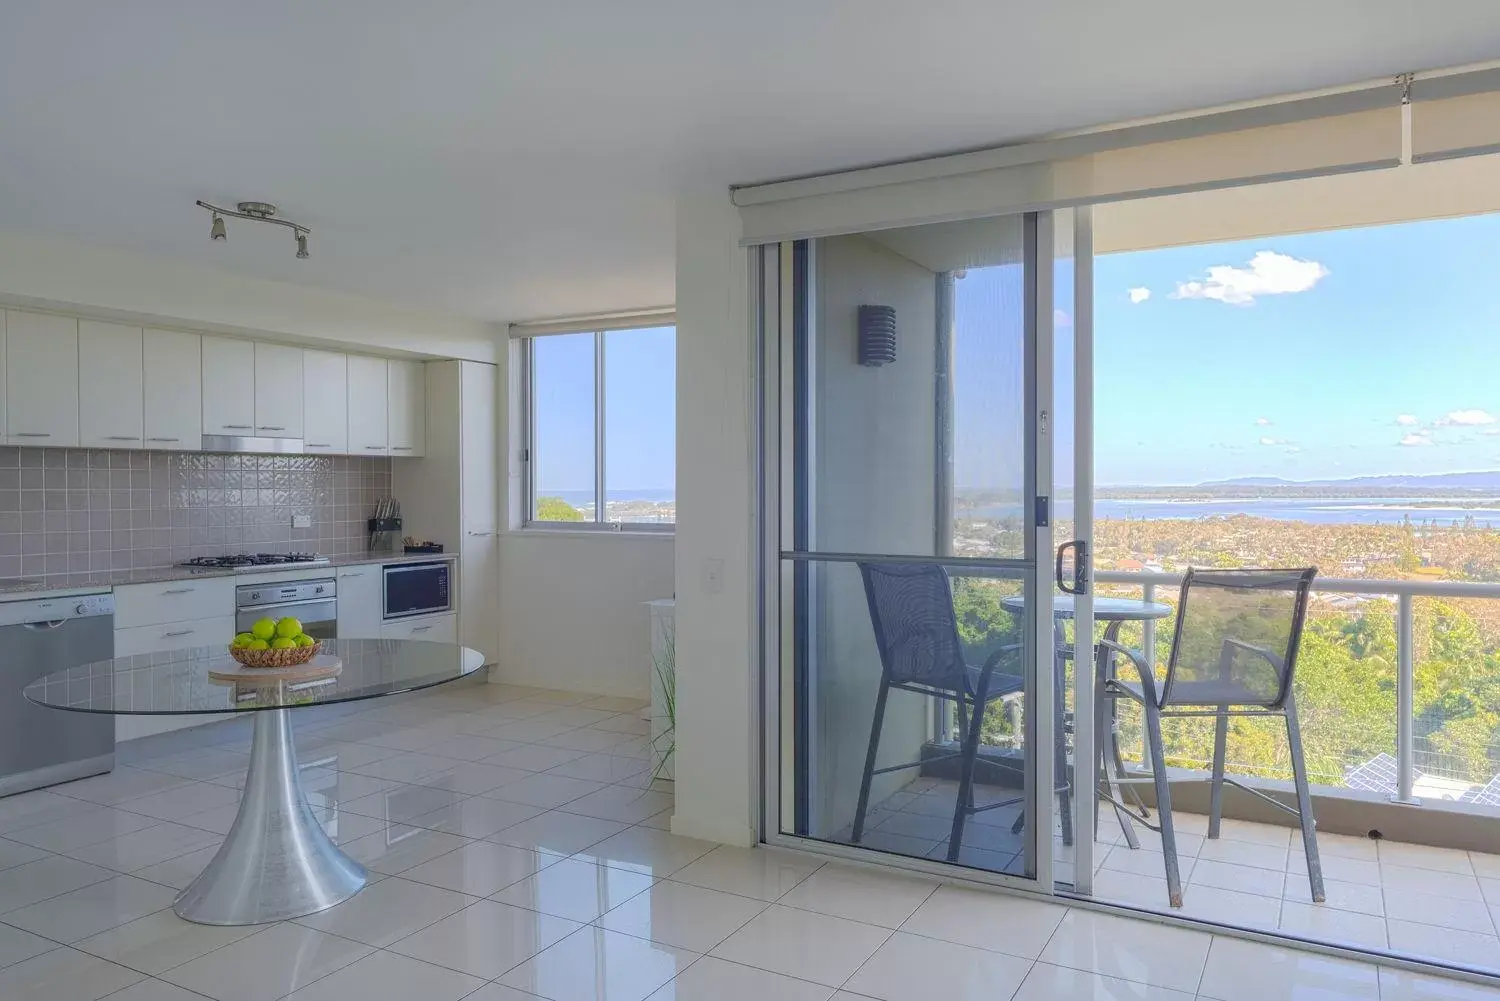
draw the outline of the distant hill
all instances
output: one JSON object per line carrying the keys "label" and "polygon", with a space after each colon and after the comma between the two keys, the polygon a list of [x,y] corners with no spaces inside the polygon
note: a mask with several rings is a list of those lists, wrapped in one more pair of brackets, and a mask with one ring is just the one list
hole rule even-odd
{"label": "distant hill", "polygon": [[1335,479],[1307,480],[1292,480],[1276,477],[1244,477],[1200,483],[1200,488],[1245,487],[1288,487],[1293,488],[1322,487],[1387,489],[1398,488],[1430,489],[1437,488],[1500,490],[1500,471],[1475,471],[1467,472],[1432,474],[1398,474]]}

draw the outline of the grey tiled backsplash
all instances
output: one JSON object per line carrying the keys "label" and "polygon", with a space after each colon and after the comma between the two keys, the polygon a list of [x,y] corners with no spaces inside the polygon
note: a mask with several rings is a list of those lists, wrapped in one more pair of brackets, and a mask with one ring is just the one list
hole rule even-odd
{"label": "grey tiled backsplash", "polygon": [[[165,565],[201,555],[249,552],[315,551],[328,556],[361,552],[366,548],[366,520],[391,488],[391,459],[313,455],[269,456],[196,453],[0,447],[0,577],[146,568]],[[310,514],[311,528],[292,529],[292,514]]]}

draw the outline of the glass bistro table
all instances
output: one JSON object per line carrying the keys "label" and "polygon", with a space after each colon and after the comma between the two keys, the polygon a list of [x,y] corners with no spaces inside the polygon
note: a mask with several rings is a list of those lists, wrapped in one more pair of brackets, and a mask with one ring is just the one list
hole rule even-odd
{"label": "glass bistro table", "polygon": [[313,814],[301,784],[293,739],[292,713],[295,709],[397,695],[453,681],[476,672],[485,662],[480,652],[452,644],[402,640],[357,639],[324,641],[318,659],[337,658],[341,663],[338,675],[310,680],[222,680],[213,676],[238,669],[222,645],[123,657],[60,670],[31,682],[23,692],[32,703],[59,710],[117,715],[200,715],[250,712],[254,718],[251,758],[237,816],[217,855],[174,903],[174,912],[188,921],[217,925],[251,925],[287,919],[326,909],[355,895],[366,883],[365,869],[335,846]]}

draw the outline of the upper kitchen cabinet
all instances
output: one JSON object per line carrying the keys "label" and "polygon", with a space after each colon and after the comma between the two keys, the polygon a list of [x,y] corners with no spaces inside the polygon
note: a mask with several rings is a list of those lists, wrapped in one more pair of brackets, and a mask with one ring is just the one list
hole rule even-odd
{"label": "upper kitchen cabinet", "polygon": [[5,378],[6,439],[10,444],[38,446],[77,446],[79,442],[79,390],[78,321],[72,318],[22,311],[7,311],[7,360]]}
{"label": "upper kitchen cabinet", "polygon": [[197,334],[147,328],[143,333],[144,429],[145,447],[162,450],[200,450],[203,431],[202,337]]}
{"label": "upper kitchen cabinet", "polygon": [[356,455],[389,454],[388,403],[388,364],[385,359],[351,354],[348,358],[348,418],[349,452]]}
{"label": "upper kitchen cabinet", "polygon": [[297,347],[256,342],[253,346],[254,356],[254,393],[255,435],[261,437],[302,439],[304,424],[304,349]]}
{"label": "upper kitchen cabinet", "polygon": [[79,320],[78,328],[79,445],[101,448],[142,448],[144,443],[144,381],[143,332],[141,328],[90,320]]}
{"label": "upper kitchen cabinet", "polygon": [[402,457],[424,456],[426,441],[425,371],[424,363],[417,361],[393,360],[388,362],[388,439],[390,455]]}
{"label": "upper kitchen cabinet", "polygon": [[206,435],[256,436],[256,345],[250,341],[204,335],[201,346],[202,374],[202,433]]}
{"label": "upper kitchen cabinet", "polygon": [[304,447],[307,452],[340,454],[349,451],[348,398],[348,360],[345,354],[313,350],[303,352]]}

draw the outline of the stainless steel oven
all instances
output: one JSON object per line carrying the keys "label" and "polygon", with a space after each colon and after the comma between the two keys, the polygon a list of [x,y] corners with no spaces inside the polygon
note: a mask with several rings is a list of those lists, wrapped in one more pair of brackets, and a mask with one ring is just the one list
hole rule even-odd
{"label": "stainless steel oven", "polygon": [[413,616],[447,612],[452,610],[451,561],[440,561],[386,565],[383,569],[383,618],[388,620]]}
{"label": "stainless steel oven", "polygon": [[236,632],[247,631],[256,620],[263,618],[279,619],[290,616],[301,620],[305,634],[317,639],[336,639],[337,620],[336,583],[333,578],[322,579],[240,585],[236,587]]}

